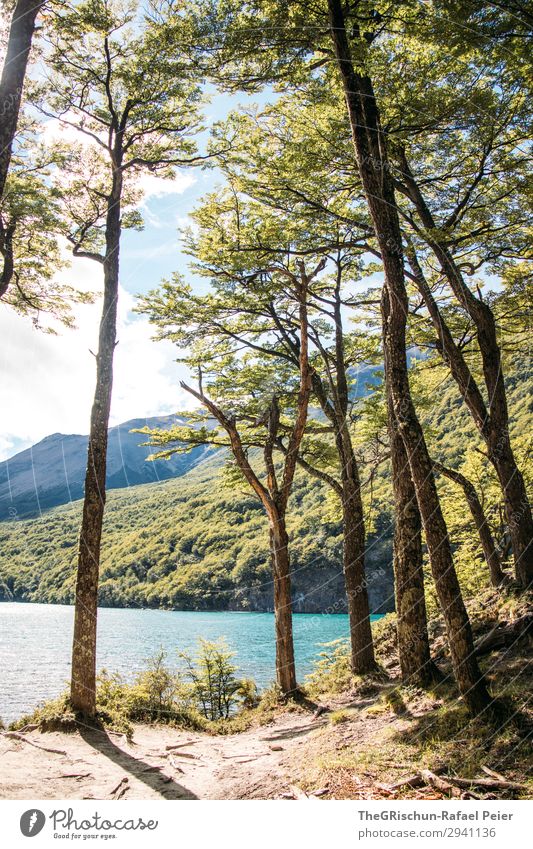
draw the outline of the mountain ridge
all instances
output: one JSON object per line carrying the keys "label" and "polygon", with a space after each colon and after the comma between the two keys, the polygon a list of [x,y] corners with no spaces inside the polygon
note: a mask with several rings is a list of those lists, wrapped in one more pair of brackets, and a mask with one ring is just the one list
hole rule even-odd
{"label": "mountain ridge", "polygon": [[[0,521],[16,518],[25,519],[40,516],[45,510],[80,499],[83,495],[87,455],[88,435],[64,434],[58,432],[47,436],[35,444],[0,463]],[[153,428],[165,428],[184,421],[177,414],[130,419],[109,429],[109,438],[106,485],[109,490],[135,485],[155,482],[181,476],[203,458],[210,449],[198,447],[184,454],[175,454],[170,459],[147,462],[147,458],[154,450],[141,444],[145,440],[142,435],[130,431],[146,426]]]}

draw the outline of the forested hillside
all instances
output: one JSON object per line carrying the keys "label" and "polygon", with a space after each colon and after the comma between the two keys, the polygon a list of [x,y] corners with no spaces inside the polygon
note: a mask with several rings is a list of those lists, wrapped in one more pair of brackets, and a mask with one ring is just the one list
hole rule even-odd
{"label": "forested hillside", "polygon": [[[109,492],[104,534],[105,556],[99,595],[101,606],[155,607],[200,610],[211,609],[272,610],[272,583],[266,520],[257,499],[243,487],[231,486],[223,472],[229,455],[222,450],[179,478]],[[0,526],[0,591],[2,599],[65,603],[73,602],[78,533],[81,502],[75,502],[46,511],[41,518],[3,522]],[[295,612],[346,612],[346,600],[342,571],[342,536],[336,500],[322,482],[300,471],[291,501],[289,526],[293,555],[293,588]],[[466,466],[461,445],[466,433],[475,441],[474,429],[450,379],[440,382],[439,371],[419,363],[411,372],[422,409],[426,400],[425,427],[433,446],[434,457],[458,469]],[[392,512],[390,478],[387,466],[378,466],[371,487],[366,487],[367,520],[371,529],[367,543],[367,575],[372,612],[387,612],[394,608],[392,577]],[[479,544],[462,492],[450,482],[439,482],[450,528],[461,557],[461,579],[468,594],[486,577]],[[527,365],[515,357],[508,384],[513,439],[520,455],[527,459],[528,427],[532,401],[527,390]],[[502,520],[496,509],[492,509],[490,478],[479,479],[494,530],[498,534]],[[359,401],[359,429],[369,423],[371,402]],[[466,458],[467,467],[477,462],[475,449]],[[130,441],[142,441],[142,436],[129,434]],[[438,382],[438,401],[436,405],[434,384]],[[173,455],[183,462],[188,454]]]}
{"label": "forested hillside", "polygon": [[[220,455],[178,479],[115,491],[108,494],[104,539],[106,547],[99,596],[101,606],[138,606],[201,610],[209,609],[272,610],[272,583],[268,544],[268,530],[260,505],[251,494],[224,489],[220,477],[223,461]],[[73,602],[78,533],[81,502],[77,502],[50,510],[42,519],[8,522],[0,524],[0,575],[2,599],[68,603]],[[301,475],[294,493],[290,531],[294,539],[294,607],[299,612],[329,611],[346,612],[342,570],[342,540],[339,522],[325,517],[325,494],[323,485]],[[389,517],[383,517],[383,537],[378,533],[370,538],[369,589],[374,610],[392,610]]]}

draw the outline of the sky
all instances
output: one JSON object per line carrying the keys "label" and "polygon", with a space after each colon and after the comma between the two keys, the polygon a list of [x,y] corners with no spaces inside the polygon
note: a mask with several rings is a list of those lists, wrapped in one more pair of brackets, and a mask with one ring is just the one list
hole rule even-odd
{"label": "sky", "polygon": [[[116,349],[110,426],[135,418],[170,413],[193,406],[189,395],[179,388],[179,380],[186,375],[184,367],[175,362],[178,352],[171,343],[152,341],[153,330],[146,317],[133,314],[136,296],[158,286],[162,279],[178,271],[192,279],[187,267],[188,259],[181,253],[178,228],[183,226],[200,198],[223,180],[216,169],[189,168],[178,172],[175,181],[164,180],[153,175],[143,177],[144,198],[141,207],[145,224],[144,231],[125,231],[121,245],[118,344]],[[95,381],[95,361],[92,351],[96,351],[101,302],[100,297],[93,305],[75,305],[76,330],[60,329],[57,337],[45,334],[34,328],[30,319],[19,316],[0,302],[0,460],[6,459],[53,433],[87,433]],[[100,264],[85,259],[73,258],[69,269],[61,272],[60,278],[82,289],[102,292],[102,277]],[[217,121],[244,99],[216,94],[206,108],[208,121]]]}

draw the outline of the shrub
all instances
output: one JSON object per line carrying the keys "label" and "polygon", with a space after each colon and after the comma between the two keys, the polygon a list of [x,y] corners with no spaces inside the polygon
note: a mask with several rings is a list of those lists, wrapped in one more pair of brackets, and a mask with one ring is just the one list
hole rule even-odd
{"label": "shrub", "polygon": [[236,676],[237,667],[231,662],[235,653],[230,651],[223,639],[213,643],[202,638],[198,641],[200,645],[197,655],[193,658],[187,653],[180,653],[179,657],[185,662],[186,673],[192,684],[192,698],[201,713],[208,719],[212,721],[229,717],[230,713],[239,701],[250,696],[250,685],[238,680]]}
{"label": "shrub", "polygon": [[341,638],[322,645],[324,649],[320,654],[312,673],[306,677],[305,684],[310,694],[315,696],[327,693],[336,693],[349,689],[352,681],[352,676],[348,643],[347,640]]}

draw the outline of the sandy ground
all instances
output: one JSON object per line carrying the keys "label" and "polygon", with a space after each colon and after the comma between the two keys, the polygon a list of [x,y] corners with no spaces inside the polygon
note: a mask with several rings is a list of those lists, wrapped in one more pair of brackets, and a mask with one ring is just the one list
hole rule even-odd
{"label": "sandy ground", "polygon": [[[301,755],[301,743],[324,725],[324,719],[312,720],[310,714],[286,715],[271,723],[236,735],[216,736],[186,732],[162,726],[136,726],[132,740],[119,735],[87,728],[73,733],[40,733],[36,731],[23,736],[41,748],[11,737],[0,736],[0,798],[9,799],[150,799],[213,799],[276,798],[290,791],[290,775]],[[44,751],[42,747],[58,751]]]}

